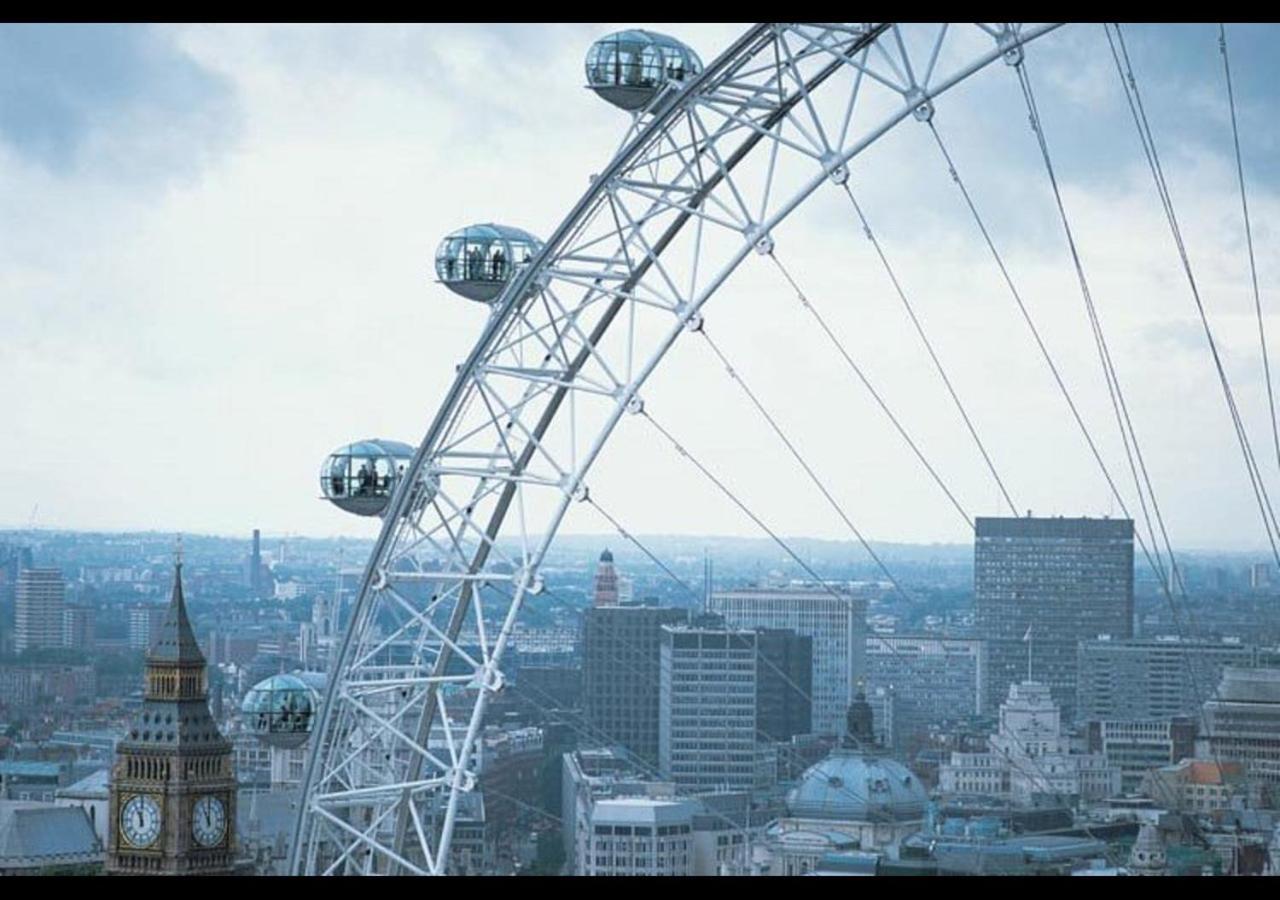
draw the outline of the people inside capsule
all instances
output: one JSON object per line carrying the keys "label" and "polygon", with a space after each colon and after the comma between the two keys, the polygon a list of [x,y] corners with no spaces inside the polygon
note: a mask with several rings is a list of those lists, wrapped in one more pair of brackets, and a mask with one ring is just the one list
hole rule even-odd
{"label": "people inside capsule", "polygon": [[362,515],[379,515],[387,506],[407,462],[413,456],[413,448],[399,442],[379,440],[357,442],[333,452],[327,459],[322,471],[321,484],[325,497],[346,511]]}
{"label": "people inside capsule", "polygon": [[680,82],[703,71],[701,61],[690,48],[674,38],[653,32],[634,29],[609,35],[595,42],[588,53],[586,63],[587,85],[609,102],[622,108],[633,111],[647,107],[669,82]]}
{"label": "people inside capsule", "polygon": [[241,710],[250,729],[260,741],[272,746],[285,747],[297,747],[304,743],[312,730],[321,692],[324,685],[324,675],[308,672],[274,675],[260,682],[246,693]]}
{"label": "people inside capsule", "polygon": [[441,242],[436,255],[436,271],[438,279],[452,290],[469,299],[490,302],[498,297],[516,270],[516,261],[529,264],[541,243],[527,232],[511,227],[488,223],[469,226],[449,235]]}

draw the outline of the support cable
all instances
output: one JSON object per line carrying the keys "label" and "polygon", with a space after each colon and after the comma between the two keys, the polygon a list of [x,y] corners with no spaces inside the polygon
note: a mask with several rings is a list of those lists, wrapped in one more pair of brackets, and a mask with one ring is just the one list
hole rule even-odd
{"label": "support cable", "polygon": [[1168,576],[1161,554],[1161,545],[1156,536],[1147,499],[1148,494],[1164,539],[1164,545],[1176,578],[1176,565],[1148,471],[1122,389],[1116,367],[1109,351],[1100,317],[1090,289],[1062,196],[1060,187],[1048,148],[1043,126],[1024,59],[1016,70],[1029,118],[1053,193],[1058,214],[1066,239],[1107,387],[1112,408],[1155,558],[1158,577],[1167,582]]}
{"label": "support cable", "polygon": [[[1134,519],[1073,398],[1026,305],[967,188],[958,172],[934,122],[930,120],[928,125],[952,179],[956,184],[1000,272],[1072,415],[1116,501],[1127,519]],[[1135,529],[1135,539],[1153,572],[1163,585],[1168,580],[1161,577],[1161,567],[1157,564],[1140,532]]]}
{"label": "support cable", "polygon": [[1210,351],[1246,467],[1261,514],[1275,561],[1280,567],[1280,549],[1277,545],[1280,528],[1263,482],[1241,417],[1196,283],[1149,122],[1146,115],[1121,29],[1117,22],[1115,29],[1120,51],[1107,28],[1107,36],[1137,131],[1181,261]]}
{"label": "support cable", "polygon": [[[1060,220],[1065,234],[1108,388],[1113,409],[1157,564],[1161,562],[1161,547],[1152,524],[1153,511],[1168,562],[1170,579],[1165,577],[1166,570],[1160,565],[1161,589],[1167,599],[1174,622],[1183,640],[1187,638],[1174,596],[1175,584],[1185,600],[1187,592],[1132,420],[1128,409],[1115,365],[1108,348],[1100,317],[1092,296],[1073,234],[1047,144],[1042,120],[1024,59],[1016,68],[1024,100],[1053,192]],[[1205,695],[1188,652],[1184,656],[1191,685],[1196,695],[1197,706],[1202,707]],[[1150,511],[1145,499],[1150,496]],[[1192,621],[1193,632],[1198,630]]]}
{"label": "support cable", "polygon": [[[851,598],[839,594],[823,579],[774,531],[735,495],[732,491],[689,451],[646,410],[642,410],[641,415],[670,443],[677,453],[687,459],[695,467],[805,571],[816,584],[841,602],[848,604]],[[901,586],[862,537],[860,532],[855,531],[856,536],[898,592],[909,601],[914,600]]]}
{"label": "support cable", "polygon": [[[758,398],[732,366],[703,327],[699,332],[723,364],[731,379],[738,383],[761,415],[774,431],[864,549],[900,594],[910,602],[914,599],[901,586],[863,535],[825,485]],[[699,463],[690,456],[691,461],[701,469],[745,511],[780,544],[781,540],[752,513]],[[671,440],[671,436],[646,414],[649,419]],[[799,557],[793,555],[799,562]]]}
{"label": "support cable", "polygon": [[[937,372],[1005,501],[1014,516],[1018,516],[1018,509],[997,470],[968,413],[958,395],[900,282],[891,266],[879,241],[846,181],[842,186],[851,203],[866,236],[874,248],[897,295],[901,301]],[[805,306],[818,318],[817,313],[806,301]],[[819,317],[820,324],[830,333]]]}
{"label": "support cable", "polygon": [[[821,316],[787,269],[773,252],[769,256],[794,291],[801,304],[814,318],[881,409],[962,518],[968,531],[972,532],[974,526],[971,518],[924,455],[878,392]],[[741,381],[717,348],[717,354],[735,380]],[[744,383],[743,388],[750,394]]]}
{"label": "support cable", "polygon": [[[929,127],[953,180],[957,185],[1012,295],[1084,438],[1116,501],[1127,519],[1133,518],[1075,403],[1014,282],[997,248],[934,123],[930,120]],[[1164,577],[1140,531],[1135,529],[1134,536],[1142,553],[1156,577],[1167,600],[1179,632],[1183,632],[1168,578]],[[1201,705],[1202,722],[1205,714]],[[1191,664],[1189,654],[1186,663]]]}
{"label": "support cable", "polygon": [[1259,335],[1273,439],[1278,465],[1280,465],[1280,431],[1277,427],[1277,417],[1269,361],[1268,347],[1264,327],[1255,255],[1243,168],[1233,88],[1224,23],[1219,23],[1219,46],[1223,61],[1232,128],[1232,132],[1243,219]]}

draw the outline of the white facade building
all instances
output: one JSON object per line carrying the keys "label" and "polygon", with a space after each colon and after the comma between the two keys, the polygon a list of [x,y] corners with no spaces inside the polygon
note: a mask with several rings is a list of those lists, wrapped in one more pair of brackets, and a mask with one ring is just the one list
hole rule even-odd
{"label": "white facade building", "polygon": [[750,631],[663,626],[660,653],[659,688],[659,769],[661,776],[686,790],[751,790],[758,782],[756,715],[757,665],[756,632]]}
{"label": "white facade building", "polygon": [[32,568],[22,570],[17,577],[14,620],[15,648],[19,654],[29,650],[63,646],[63,614],[65,603],[65,584],[61,571],[55,568]]}
{"label": "white facade building", "polygon": [[1008,699],[1001,705],[998,731],[989,737],[989,750],[985,753],[953,753],[950,761],[939,768],[939,787],[943,794],[977,793],[1009,800],[1018,805],[1031,805],[1038,794],[1065,799],[1099,799],[1119,794],[1121,790],[1121,770],[1108,764],[1102,753],[1072,753],[1062,732],[1060,707],[1052,700],[1048,685],[1026,681],[1010,686]]}
{"label": "white facade building", "polygon": [[855,686],[865,681],[866,601],[842,586],[821,587],[810,585],[804,587],[747,589],[712,593],[707,610],[720,614],[730,627],[788,629],[812,638],[812,726],[815,732],[841,735],[845,729],[845,714],[855,694]]}
{"label": "white facade building", "polygon": [[693,801],[642,797],[619,797],[600,800],[592,804],[588,833],[582,836],[578,871],[586,875],[622,875],[669,876],[694,874],[693,816],[698,807]]}

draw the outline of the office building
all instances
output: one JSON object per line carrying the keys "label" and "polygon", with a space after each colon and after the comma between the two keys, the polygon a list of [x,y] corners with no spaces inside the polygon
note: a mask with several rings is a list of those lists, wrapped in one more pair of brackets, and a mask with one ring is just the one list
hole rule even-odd
{"label": "office building", "polygon": [[812,727],[816,732],[841,735],[845,727],[845,714],[854,695],[854,687],[865,678],[864,662],[866,639],[865,600],[840,586],[807,586],[780,589],[756,588],[713,593],[708,604],[709,610],[722,615],[729,626],[737,628],[788,629],[812,639]]}
{"label": "office building", "polygon": [[1027,518],[977,518],[975,525],[975,621],[978,637],[988,640],[987,708],[993,710],[1013,685],[1028,677],[1047,685],[1069,722],[1073,718],[1077,689],[1078,642],[1109,634],[1115,640],[1133,637],[1133,525],[1131,520],[1075,518]]}
{"label": "office building", "polygon": [[968,719],[983,712],[985,697],[986,645],[982,640],[937,638],[932,636],[874,635],[866,638],[867,692],[869,698],[882,691],[893,694],[894,745],[916,744],[927,738],[931,726]]}
{"label": "office building", "polygon": [[580,874],[595,876],[609,875],[660,876],[693,875],[693,817],[698,805],[691,800],[638,797],[619,797],[599,800],[590,806],[589,832],[583,836],[578,869]]}
{"label": "office building", "polygon": [[62,646],[72,649],[88,650],[93,648],[95,641],[95,611],[93,607],[76,605],[63,607],[63,633]]}
{"label": "office building", "polygon": [[30,568],[20,572],[17,582],[15,604],[15,648],[18,653],[39,649],[63,647],[63,614],[65,599],[65,585],[61,571],[55,568]]}
{"label": "office building", "polygon": [[166,606],[159,604],[138,604],[129,609],[129,648],[144,651],[150,648],[159,634],[166,617]]}
{"label": "office building", "polygon": [[756,728],[758,740],[784,742],[798,735],[809,734],[812,730],[812,696],[813,641],[810,636],[797,634],[790,629],[758,629],[756,633],[757,665]]}
{"label": "office building", "polygon": [[656,766],[658,760],[659,660],[663,626],[687,622],[687,610],[652,606],[592,606],[584,610],[581,643],[583,657],[582,690],[584,714],[593,736],[603,742],[620,745],[650,766]]}
{"label": "office building", "polygon": [[1165,720],[1179,715],[1199,716],[1199,705],[1212,696],[1226,666],[1253,666],[1256,660],[1255,648],[1235,642],[1185,641],[1175,637],[1160,637],[1155,639],[1089,640],[1079,644],[1077,717],[1081,720]]}
{"label": "office building", "polygon": [[660,653],[659,708],[659,769],[661,777],[686,790],[749,790],[757,786],[759,755],[757,751],[756,722],[757,632],[746,630],[663,626]]}
{"label": "office building", "polygon": [[1223,764],[1240,763],[1250,781],[1266,786],[1272,796],[1280,799],[1280,670],[1272,669],[1227,667],[1215,697],[1204,704],[1205,752],[1200,754]]}
{"label": "office building", "polygon": [[1195,755],[1196,721],[1189,717],[1176,717],[1161,721],[1140,721],[1118,720],[1091,721],[1087,723],[1088,748],[1091,753],[1102,754],[1109,767],[1119,769],[1121,777],[1121,791],[1130,793],[1138,790],[1150,771],[1172,765]]}

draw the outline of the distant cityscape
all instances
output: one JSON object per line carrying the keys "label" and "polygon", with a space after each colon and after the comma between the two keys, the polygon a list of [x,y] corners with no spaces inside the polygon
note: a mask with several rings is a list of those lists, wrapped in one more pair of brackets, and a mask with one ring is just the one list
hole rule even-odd
{"label": "distant cityscape", "polygon": [[[1280,589],[1273,566],[1245,555],[1183,555],[1188,623],[1173,620],[1162,584],[1134,575],[1132,523],[1106,519],[978,519],[974,547],[886,547],[904,590],[878,580],[850,545],[797,541],[821,583],[759,541],[644,537],[663,568],[627,541],[566,535],[543,566],[549,590],[526,605],[510,646],[510,681],[492,700],[474,769],[478,785],[459,812],[450,863],[458,872],[503,874],[799,874],[811,872],[1067,873],[1149,869],[1183,874],[1272,872],[1280,846]],[[182,536],[182,614],[175,618],[177,540],[171,534],[0,533],[0,797],[9,807],[2,828],[36,832],[39,817],[58,823],[59,847],[0,861],[0,870],[100,871],[133,864],[113,828],[122,820],[114,792],[138,737],[136,722],[162,702],[152,678],[173,663],[161,648],[179,643],[186,619],[207,677],[207,705],[234,775],[228,849],[216,866],[235,871],[284,875],[313,725],[325,699],[327,666],[344,632],[371,542],[263,535],[255,530],[241,537]],[[448,740],[438,723],[432,747]]]}
{"label": "distant cityscape", "polygon": [[[0,876],[1280,876],[1280,520],[1273,506],[1280,440],[1265,317],[1276,153],[1258,124],[1274,106],[1274,25],[1138,23],[705,23],[603,30],[591,23],[258,25],[0,24],[0,171],[13,213],[0,235],[7,432],[31,453],[7,452],[0,543]],[[36,525],[157,527],[178,522],[236,534],[104,533]],[[869,540],[874,535],[962,539],[927,545]],[[360,539],[279,533],[289,527],[360,534]]]}

